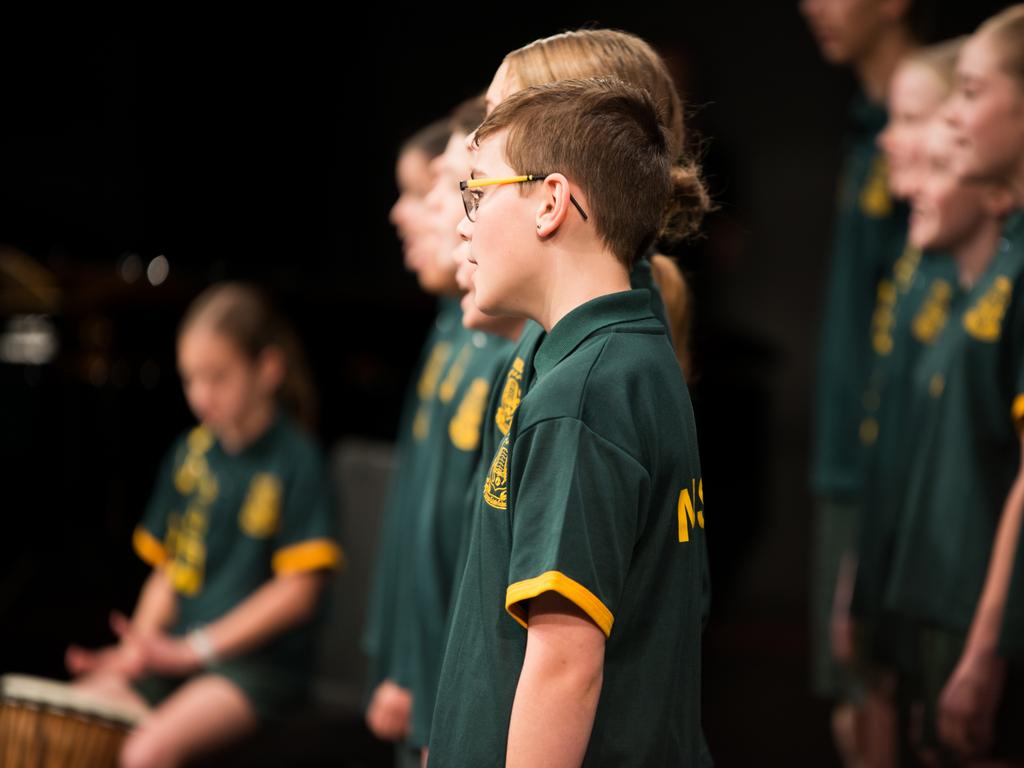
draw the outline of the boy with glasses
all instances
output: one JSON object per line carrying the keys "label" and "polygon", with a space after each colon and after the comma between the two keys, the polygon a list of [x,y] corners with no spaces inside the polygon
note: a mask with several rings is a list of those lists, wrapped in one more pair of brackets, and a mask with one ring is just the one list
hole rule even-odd
{"label": "boy with glasses", "polygon": [[630,289],[629,267],[654,239],[676,191],[694,180],[673,162],[654,102],[646,92],[610,78],[564,81],[522,90],[500,103],[477,131],[473,176],[462,185],[467,216],[458,229],[470,245],[475,302],[483,312],[532,318],[545,330],[524,353],[519,402],[478,492],[485,501],[472,529],[463,576],[456,595],[431,735],[430,765],[603,765],[700,764],[708,759],[699,721],[701,633],[707,605],[702,481],[691,405],[663,324],[651,313],[649,292]]}

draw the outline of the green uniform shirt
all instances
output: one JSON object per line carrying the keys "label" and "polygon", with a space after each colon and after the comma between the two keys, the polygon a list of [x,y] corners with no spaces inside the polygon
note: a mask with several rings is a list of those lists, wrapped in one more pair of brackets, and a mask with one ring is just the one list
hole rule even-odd
{"label": "green uniform shirt", "polygon": [[879,281],[890,274],[893,264],[902,252],[906,236],[906,210],[889,196],[886,161],[876,146],[876,137],[887,121],[885,110],[862,97],[853,105],[835,227],[829,280],[826,288],[819,359],[812,486],[819,495],[854,497],[862,490],[863,454],[857,435],[862,414],[862,399],[868,383],[869,351],[865,340],[871,321]]}
{"label": "green uniform shirt", "polygon": [[426,342],[417,371],[408,388],[400,420],[395,449],[395,458],[388,499],[382,519],[378,542],[375,576],[368,606],[367,624],[363,638],[364,649],[371,660],[369,685],[371,690],[385,678],[393,677],[397,638],[402,634],[399,625],[402,570],[408,561],[409,538],[407,534],[410,524],[412,504],[418,495],[421,466],[426,455],[420,446],[429,445],[429,436],[432,426],[430,414],[443,373],[451,361],[454,345],[463,332],[458,302],[451,299],[441,299],[439,312]]}
{"label": "green uniform shirt", "polygon": [[866,475],[859,528],[858,565],[852,609],[861,618],[876,618],[882,606],[894,532],[897,526],[910,455],[913,451],[913,434],[907,423],[912,371],[921,349],[932,344],[946,326],[956,270],[950,257],[936,254],[922,255],[919,249],[908,246],[894,265],[891,276],[879,283],[871,327],[871,373],[864,397],[864,414],[860,429],[860,438],[866,450]]}
{"label": "green uniform shirt", "polygon": [[[164,566],[178,598],[178,618],[171,632],[182,634],[213,621],[227,613],[276,575],[338,566],[342,555],[334,536],[335,523],[330,485],[325,464],[315,443],[282,414],[263,436],[237,454],[227,454],[207,427],[199,426],[175,442],[165,459],[152,498],[132,540],[139,556],[152,566]],[[313,627],[309,623],[289,631],[246,657],[299,674],[308,674],[312,653]]]}
{"label": "green uniform shirt", "polygon": [[[653,276],[653,271],[650,259],[656,254],[656,248],[652,245],[645,254],[636,260],[630,272],[630,284],[633,289],[646,290],[650,292],[650,308],[655,317],[660,320],[667,329],[669,328],[666,311],[660,290]],[[671,329],[669,329],[669,337],[671,340]]]}
{"label": "green uniform shirt", "polygon": [[[1024,389],[1024,251],[1004,238],[988,270],[969,292],[954,286],[948,322],[933,344],[921,354],[913,377],[911,415],[915,441],[887,597],[888,605],[904,615],[960,633],[968,632],[987,571],[996,529],[1006,498],[1019,466],[1019,415],[1013,409]],[[1009,231],[1018,231],[1023,219],[1018,215]]]}
{"label": "green uniform shirt", "polygon": [[555,590],[584,610],[607,635],[602,689],[584,766],[696,765],[707,757],[700,725],[701,632],[706,612],[706,554],[703,530],[703,495],[693,418],[688,395],[663,324],[651,314],[649,293],[637,290],[600,297],[573,310],[524,354],[524,379],[533,380],[491,462],[474,523],[463,577],[456,600],[435,713],[430,762],[438,767],[504,765],[511,706],[525,653],[528,599]]}
{"label": "green uniform shirt", "polygon": [[[1013,659],[1019,667],[1024,667],[1024,535],[1019,534],[1015,561],[1006,602],[1000,645],[1000,653]],[[1004,234],[1017,252],[1024,250],[1024,214],[1017,212],[1015,221],[1011,221]],[[1024,396],[1019,394],[1013,403],[1013,416],[1019,428],[1024,421]],[[1017,391],[1024,392],[1024,388]]]}
{"label": "green uniform shirt", "polygon": [[437,416],[441,429],[432,433],[433,443],[426,451],[424,477],[409,534],[412,538],[410,594],[412,598],[412,628],[407,634],[410,685],[413,696],[412,727],[408,742],[415,747],[425,747],[428,742],[446,634],[446,625],[464,529],[469,518],[466,495],[479,460],[486,408],[492,385],[512,346],[510,341],[478,331],[465,332],[461,347],[454,355],[453,362],[439,389]]}

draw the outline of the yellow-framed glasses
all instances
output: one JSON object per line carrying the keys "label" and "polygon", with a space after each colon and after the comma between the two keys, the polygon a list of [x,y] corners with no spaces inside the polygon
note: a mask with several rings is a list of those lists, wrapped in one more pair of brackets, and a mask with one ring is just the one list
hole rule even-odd
{"label": "yellow-framed glasses", "polygon": [[[500,179],[483,178],[460,181],[459,186],[467,218],[472,222],[476,222],[476,215],[482,195],[481,187],[531,182],[541,180],[551,174],[530,174]],[[574,196],[570,192],[570,200],[585,222],[589,218]]]}

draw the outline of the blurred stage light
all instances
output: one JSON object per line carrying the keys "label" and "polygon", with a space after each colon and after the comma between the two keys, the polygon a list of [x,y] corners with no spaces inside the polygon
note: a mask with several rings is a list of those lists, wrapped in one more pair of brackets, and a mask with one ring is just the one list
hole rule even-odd
{"label": "blurred stage light", "polygon": [[147,268],[146,274],[149,281],[153,286],[157,286],[163,283],[167,278],[169,274],[169,262],[165,256],[161,255],[151,260]]}
{"label": "blurred stage light", "polygon": [[138,254],[132,253],[128,253],[120,260],[119,271],[121,277],[125,282],[130,284],[135,282],[142,276],[143,270],[142,262]]}
{"label": "blurred stage light", "polygon": [[32,365],[43,365],[52,361],[57,354],[58,344],[56,332],[48,317],[44,315],[20,315],[10,319],[4,332],[0,337],[0,361],[13,364]]}

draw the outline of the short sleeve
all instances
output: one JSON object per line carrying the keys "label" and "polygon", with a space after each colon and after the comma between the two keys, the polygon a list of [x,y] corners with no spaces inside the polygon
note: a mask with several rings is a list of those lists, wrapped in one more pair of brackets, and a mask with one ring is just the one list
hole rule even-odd
{"label": "short sleeve", "polygon": [[296,465],[284,494],[284,506],[280,529],[277,535],[272,562],[273,570],[278,575],[339,567],[344,556],[336,541],[334,509],[331,488],[324,460],[316,450],[311,450]]}
{"label": "short sleeve", "polygon": [[581,608],[609,637],[629,567],[643,507],[649,498],[649,475],[640,463],[618,446],[590,430],[583,422],[568,417],[541,422],[518,435],[513,445],[510,496],[512,544],[505,608],[522,626],[527,627],[527,601],[543,592],[555,591]]}
{"label": "short sleeve", "polygon": [[136,554],[149,565],[155,568],[164,564],[169,557],[165,544],[169,517],[179,497],[174,485],[174,472],[178,462],[178,456],[183,448],[178,440],[168,451],[161,462],[152,493],[142,519],[133,532],[132,543]]}
{"label": "short sleeve", "polygon": [[1010,330],[1012,341],[1010,348],[1012,350],[1010,362],[1014,388],[1014,394],[1011,406],[1011,414],[1017,433],[1024,433],[1024,276],[1017,281],[1017,294],[1014,299],[1010,321],[1012,325]]}

